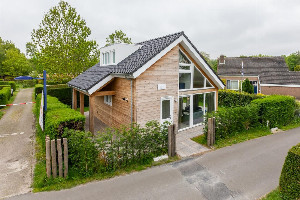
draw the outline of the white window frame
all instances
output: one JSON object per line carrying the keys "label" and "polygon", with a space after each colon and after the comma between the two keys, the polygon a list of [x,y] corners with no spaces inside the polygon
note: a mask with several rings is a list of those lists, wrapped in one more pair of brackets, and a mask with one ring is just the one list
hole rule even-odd
{"label": "white window frame", "polygon": [[[206,87],[206,81],[208,81],[206,77],[206,76],[203,75],[203,74],[194,64],[188,57],[181,49],[179,49],[180,53],[182,53],[191,63],[192,64],[180,63],[179,64],[179,74],[184,73],[190,73],[191,75],[191,81],[190,88],[188,89],[179,89],[179,91],[187,91],[198,90],[202,90],[214,88],[213,86],[211,87]],[[204,78],[205,79],[204,82],[204,87],[202,88],[194,88],[193,84],[194,76],[194,71],[195,69],[199,71]],[[190,69],[188,70],[180,69],[180,66],[190,66]],[[179,77],[178,79],[178,85],[179,83]],[[211,82],[210,84],[212,85]]]}
{"label": "white window frame", "polygon": [[[179,131],[183,131],[188,129],[193,128],[197,126],[203,125],[204,123],[206,119],[204,116],[203,122],[204,120],[204,122],[200,123],[194,125],[193,122],[193,114],[194,116],[193,109],[193,96],[199,94],[203,94],[204,111],[203,115],[205,116],[207,112],[205,108],[206,102],[206,94],[209,93],[215,93],[214,96],[214,110],[216,110],[217,104],[217,99],[216,95],[217,95],[216,91],[210,91],[212,92],[207,92],[199,93],[184,95],[179,95],[178,102],[178,109],[179,107],[179,102],[180,104],[179,98],[182,97],[189,97],[190,99],[190,112],[189,127],[184,128],[177,130]],[[179,113],[181,111],[178,111],[178,115]]]}
{"label": "white window frame", "polygon": [[115,54],[116,56],[115,51],[114,49],[112,52],[112,63],[115,64],[116,63],[116,59]]}
{"label": "white window frame", "polygon": [[173,105],[174,99],[174,97],[172,96],[164,96],[166,97],[161,97],[160,108],[160,123],[162,124],[167,120],[163,120],[162,117],[162,101],[165,100],[170,100],[170,113],[171,119],[170,118],[171,122],[170,120],[171,125],[173,122],[173,117],[174,119],[173,113],[174,115],[173,111],[174,103]]}
{"label": "white window frame", "polygon": [[[230,88],[226,88],[228,89],[238,91],[240,88],[239,89],[240,81],[238,80],[226,80],[230,82]],[[232,82],[234,82],[237,81],[238,85],[238,88],[236,89],[232,89]]]}
{"label": "white window frame", "polygon": [[104,96],[104,103],[110,106],[112,106],[112,95],[108,95]]}

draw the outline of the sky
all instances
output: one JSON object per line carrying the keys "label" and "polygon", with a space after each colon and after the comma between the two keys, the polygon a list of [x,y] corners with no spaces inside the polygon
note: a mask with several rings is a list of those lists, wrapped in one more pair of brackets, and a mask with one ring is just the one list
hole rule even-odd
{"label": "sky", "polygon": [[[66,0],[86,21],[88,27],[90,27],[92,32],[89,38],[97,41],[98,45],[101,47],[105,45],[105,38],[114,31],[120,29],[130,37],[134,43],[182,31],[186,34],[199,51],[203,51],[209,54],[211,58],[216,58],[223,54],[227,56],[254,55],[262,54],[274,56],[287,55],[300,50],[300,0],[294,0],[182,0],[71,0]],[[25,53],[25,47],[26,43],[31,41],[31,33],[42,21],[44,15],[48,12],[51,7],[58,5],[59,0],[0,0],[0,37],[5,40],[10,40]]]}

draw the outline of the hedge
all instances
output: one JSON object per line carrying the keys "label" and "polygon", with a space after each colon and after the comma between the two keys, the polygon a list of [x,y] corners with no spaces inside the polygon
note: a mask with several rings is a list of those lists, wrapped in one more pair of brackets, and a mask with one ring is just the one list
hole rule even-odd
{"label": "hedge", "polygon": [[147,163],[153,160],[154,157],[167,153],[167,147],[168,133],[167,124],[159,125],[161,124],[155,121],[151,121],[146,124],[145,128],[140,127],[139,125],[135,125],[132,127],[126,127],[126,126],[119,128],[108,129],[104,132],[96,136],[92,140],[90,133],[66,129],[64,135],[64,136],[68,138],[69,158],[71,167],[82,175],[87,176],[97,171],[102,172],[113,171],[117,169],[126,167],[136,163]]}
{"label": "hedge", "polygon": [[279,189],[281,193],[283,199],[288,200],[295,200],[300,199],[300,143],[290,149],[284,163],[280,178],[279,185]]}
{"label": "hedge", "polygon": [[[67,105],[72,106],[72,88],[71,88],[64,84],[59,84],[61,85],[53,85],[47,86],[47,94],[54,97],[58,98],[58,100]],[[42,92],[43,88],[43,86],[42,84],[39,84],[35,85],[35,93],[36,95]],[[84,106],[87,107],[89,106],[89,97],[86,95],[84,95]],[[80,103],[79,92],[77,92],[77,104],[79,107]]]}
{"label": "hedge", "polygon": [[[70,108],[69,106],[62,103],[56,98],[51,96],[47,95],[47,110],[46,117],[45,130],[45,134],[50,136],[51,139],[57,138],[62,136],[65,127],[66,128],[67,128],[79,130],[84,130],[85,118],[85,116],[81,115],[81,113]],[[37,97],[37,98],[36,108],[37,116],[39,116],[39,111],[41,98],[41,94],[40,93]]]}
{"label": "hedge", "polygon": [[265,95],[259,94],[260,95],[251,94],[243,92],[239,92],[231,90],[219,90],[218,95],[218,102],[220,107],[232,107],[241,106],[245,106],[249,104],[254,100],[256,99],[260,99],[265,97]]}
{"label": "hedge", "polygon": [[0,81],[0,85],[10,85],[14,92],[15,90],[16,92],[16,83],[13,81]]}
{"label": "hedge", "polygon": [[0,90],[4,88],[4,87],[8,87],[11,88],[11,85],[0,85]]}
{"label": "hedge", "polygon": [[0,91],[0,105],[4,105],[7,104],[9,99],[10,99],[11,95],[11,87],[3,87]]}
{"label": "hedge", "polygon": [[[215,117],[216,119],[216,125],[215,134],[216,140],[230,136],[230,135],[242,132],[251,128],[259,125],[259,119],[258,115],[259,109],[257,105],[248,105],[243,107],[223,108],[219,108],[219,111],[208,114],[208,117]],[[204,132],[206,136],[207,134],[207,121],[209,120],[205,120],[205,130]]]}
{"label": "hedge", "polygon": [[252,104],[254,104],[258,105],[259,109],[260,122],[264,125],[268,125],[271,128],[279,126],[283,126],[289,124],[294,118],[294,117],[296,106],[295,98],[290,96],[275,95],[271,95],[263,99],[258,99],[253,101]]}

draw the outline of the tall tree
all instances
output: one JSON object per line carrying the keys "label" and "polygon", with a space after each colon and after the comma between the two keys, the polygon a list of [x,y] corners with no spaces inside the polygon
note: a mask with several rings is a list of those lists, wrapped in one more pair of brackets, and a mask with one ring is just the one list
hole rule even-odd
{"label": "tall tree", "polygon": [[218,61],[217,59],[210,59],[210,55],[207,53],[203,51],[199,53],[201,53],[201,54],[209,65],[211,66],[213,70],[217,73]]}
{"label": "tall tree", "polygon": [[2,71],[4,75],[17,76],[24,75],[28,75],[32,70],[32,68],[29,62],[23,53],[22,53],[17,49],[8,49],[6,52],[6,58],[2,63]]}
{"label": "tall tree", "polygon": [[248,78],[242,82],[242,91],[252,94],[254,93],[254,87],[250,82]]}
{"label": "tall tree", "polygon": [[294,69],[296,65],[300,65],[300,53],[299,51],[294,53],[293,53],[288,56],[285,57],[285,60],[288,66],[291,71],[294,71]]}
{"label": "tall tree", "polygon": [[32,44],[28,44],[28,52],[32,57],[35,56],[38,70],[41,71],[45,69],[50,73],[66,73],[74,75],[77,75],[98,62],[100,53],[98,46],[94,40],[87,40],[92,31],[87,26],[85,20],[76,12],[75,8],[71,7],[66,1],[60,1],[58,5],[50,9],[48,13],[46,13],[38,29],[34,29],[31,35],[32,39]]}
{"label": "tall tree", "polygon": [[122,43],[132,44],[131,39],[132,38],[126,37],[126,34],[121,30],[115,30],[115,32],[110,35],[106,38],[106,46],[111,45],[109,44]]}

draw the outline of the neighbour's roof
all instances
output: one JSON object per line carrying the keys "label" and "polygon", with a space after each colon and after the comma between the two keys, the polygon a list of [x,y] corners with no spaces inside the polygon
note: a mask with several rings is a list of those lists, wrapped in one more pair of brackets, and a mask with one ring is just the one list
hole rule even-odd
{"label": "neighbour's roof", "polygon": [[185,32],[177,32],[179,33],[172,34],[138,43],[135,44],[141,46],[140,48],[124,59],[116,65],[104,66],[100,66],[100,63],[97,64],[79,75],[73,79],[68,83],[69,86],[76,88],[84,92],[88,93],[88,90],[107,77],[111,74],[118,74],[129,75],[134,73],[149,61],[166,48],[181,36],[183,36],[189,41],[192,46],[206,63],[210,67],[207,63],[204,58],[200,53],[190,41],[184,33]]}
{"label": "neighbour's roof", "polygon": [[[245,76],[259,76],[261,84],[271,84],[294,85],[300,85],[300,73],[292,71],[293,72],[289,71],[288,67],[284,59],[284,57],[280,56],[274,57],[225,57],[225,64],[218,64],[218,75],[223,76],[242,76],[242,74]],[[241,67],[243,63],[243,68]]]}

